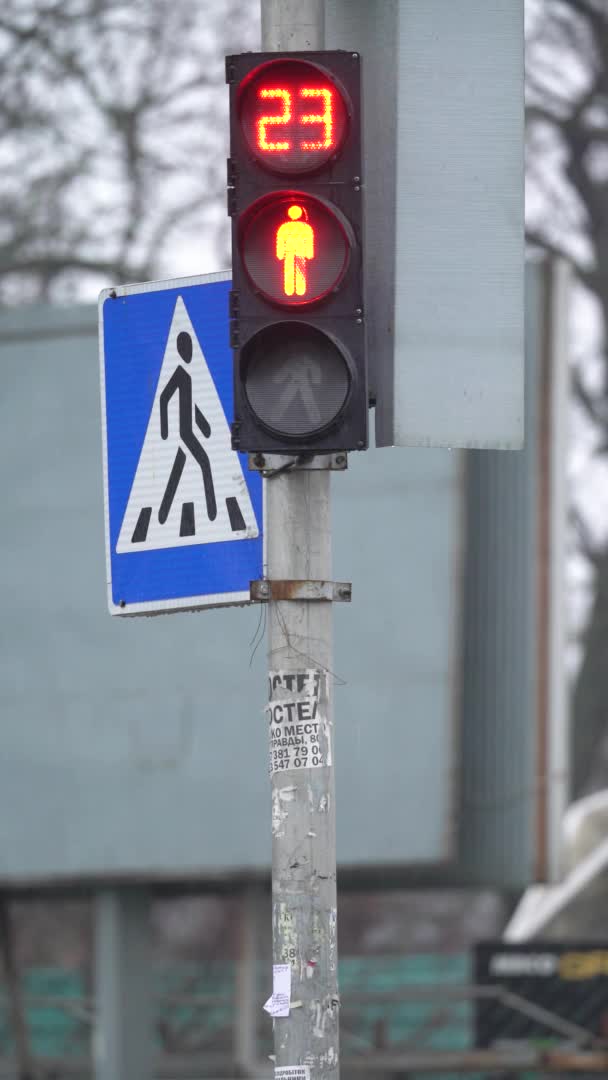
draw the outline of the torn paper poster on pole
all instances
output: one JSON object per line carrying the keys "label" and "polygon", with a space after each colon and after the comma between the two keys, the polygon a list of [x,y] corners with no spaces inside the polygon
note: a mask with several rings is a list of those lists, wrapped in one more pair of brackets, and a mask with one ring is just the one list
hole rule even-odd
{"label": "torn paper poster on pole", "polygon": [[273,991],[271,996],[266,1002],[263,1007],[273,1018],[288,1017],[290,1012],[291,998],[291,964],[275,964],[273,967]]}
{"label": "torn paper poster on pole", "polygon": [[330,730],[325,705],[327,699],[326,672],[308,668],[300,672],[269,671],[269,703],[266,707],[269,720],[270,750],[269,769],[271,775],[280,770],[315,768],[332,765]]}

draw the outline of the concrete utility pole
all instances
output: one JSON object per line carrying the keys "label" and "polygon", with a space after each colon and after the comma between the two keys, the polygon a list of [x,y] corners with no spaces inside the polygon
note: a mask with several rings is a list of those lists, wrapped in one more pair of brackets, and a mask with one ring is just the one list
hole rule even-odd
{"label": "concrete utility pole", "polygon": [[[289,1013],[274,1018],[275,1080],[339,1080],[338,1023],[335,810],[332,735],[333,713],[332,601],[318,600],[270,600],[268,629],[270,760],[272,792],[273,869],[273,964],[290,966],[291,990]],[[330,472],[326,469],[299,468],[273,476],[266,481],[268,580],[272,581],[331,581]],[[262,48],[277,51],[315,50],[324,48],[324,0],[262,0]]]}

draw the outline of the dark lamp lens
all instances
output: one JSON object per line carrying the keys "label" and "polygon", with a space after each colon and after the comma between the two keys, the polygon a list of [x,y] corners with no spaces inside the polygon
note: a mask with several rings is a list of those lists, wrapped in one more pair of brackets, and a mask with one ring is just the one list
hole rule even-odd
{"label": "dark lamp lens", "polygon": [[244,136],[251,151],[259,161],[272,171],[287,174],[296,174],[313,170],[321,166],[337,152],[344,138],[347,125],[347,110],[342,94],[336,85],[320,67],[305,61],[293,60],[267,63],[258,69],[242,88],[240,99],[240,120]]}
{"label": "dark lamp lens", "polygon": [[284,323],[261,330],[248,344],[242,358],[245,390],[251,408],[261,423],[282,437],[301,438],[312,437],[332,422],[342,410],[349,392],[351,380],[348,365],[343,354],[330,338],[314,327],[297,323]]}

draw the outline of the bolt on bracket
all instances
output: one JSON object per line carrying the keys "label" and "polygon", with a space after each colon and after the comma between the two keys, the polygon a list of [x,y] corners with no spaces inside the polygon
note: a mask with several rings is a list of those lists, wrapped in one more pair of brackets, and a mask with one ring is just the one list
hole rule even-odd
{"label": "bolt on bracket", "polygon": [[260,579],[250,582],[250,600],[259,602],[282,601],[335,601],[350,602],[352,597],[352,584],[347,582],[335,582],[320,580],[295,580],[291,579],[277,580]]}
{"label": "bolt on bracket", "polygon": [[[348,468],[348,456],[346,451],[329,454],[316,454],[306,459],[304,455],[295,455],[265,454],[258,452],[248,454],[248,465],[250,471],[267,472],[302,471],[309,470],[320,471],[324,470],[343,471]],[[300,462],[299,457],[305,458]]]}

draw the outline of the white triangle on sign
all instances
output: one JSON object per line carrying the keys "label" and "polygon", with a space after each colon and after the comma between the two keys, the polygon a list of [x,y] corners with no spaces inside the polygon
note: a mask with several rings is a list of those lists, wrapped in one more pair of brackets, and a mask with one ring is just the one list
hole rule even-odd
{"label": "white triangle on sign", "polygon": [[176,303],[146,433],[116,547],[117,553],[137,552],[258,537],[259,531],[239,457],[231,447],[230,430],[221,402],[183,300],[180,296]]}

